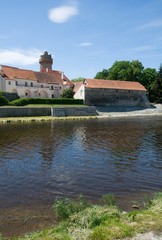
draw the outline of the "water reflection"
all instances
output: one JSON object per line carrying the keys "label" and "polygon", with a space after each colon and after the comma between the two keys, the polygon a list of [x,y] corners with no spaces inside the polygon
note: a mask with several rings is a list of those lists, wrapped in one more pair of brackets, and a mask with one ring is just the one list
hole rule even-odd
{"label": "water reflection", "polygon": [[94,120],[38,123],[27,123],[0,125],[0,204],[4,206],[14,203],[21,203],[26,204],[38,201],[52,201],[57,195],[66,196],[74,196],[83,193],[88,197],[95,198],[103,194],[111,192],[119,196],[133,196],[141,193],[145,193],[162,190],[162,122],[160,117],[147,119],[142,118],[130,119],[116,119],[110,120],[106,119]]}

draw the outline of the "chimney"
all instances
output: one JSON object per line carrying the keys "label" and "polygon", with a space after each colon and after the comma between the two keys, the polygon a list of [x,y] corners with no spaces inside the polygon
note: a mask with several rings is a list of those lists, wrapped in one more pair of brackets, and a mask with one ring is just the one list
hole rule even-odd
{"label": "chimney", "polygon": [[47,72],[51,70],[52,70],[53,59],[52,58],[50,54],[49,55],[47,51],[45,51],[43,55],[41,55],[39,60],[40,66],[40,71],[43,72]]}

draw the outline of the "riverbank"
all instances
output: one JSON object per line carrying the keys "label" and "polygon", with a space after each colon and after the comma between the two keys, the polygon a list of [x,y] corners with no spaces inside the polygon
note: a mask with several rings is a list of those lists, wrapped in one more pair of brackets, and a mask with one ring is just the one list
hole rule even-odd
{"label": "riverbank", "polygon": [[106,107],[96,107],[96,116],[66,116],[60,117],[48,116],[44,116],[20,117],[6,117],[0,118],[0,123],[22,122],[29,122],[38,121],[38,122],[42,121],[61,120],[82,120],[87,119],[106,118],[110,118],[129,117],[156,116],[162,116],[162,104],[155,104],[151,107],[146,109],[134,108],[136,107],[130,108],[124,108],[120,107],[116,108]]}
{"label": "riverbank", "polygon": [[128,108],[118,107],[115,108],[111,107],[96,107],[98,115],[98,117],[102,118],[115,117],[130,117],[147,116],[157,116],[162,115],[162,104],[154,104],[150,106],[150,108],[143,109],[136,107],[126,107]]}
{"label": "riverbank", "polygon": [[[153,199],[151,199],[145,204],[145,208],[141,210],[138,210],[138,206],[133,206],[137,209],[129,212],[125,212],[118,209],[110,196],[104,198],[104,203],[101,205],[90,205],[84,202],[84,199],[80,199],[78,203],[65,200],[59,200],[55,203],[55,207],[53,210],[61,220],[59,224],[49,228],[45,228],[45,229],[39,232],[34,232],[30,234],[27,234],[23,237],[18,237],[13,240],[50,240],[54,239],[61,240],[103,240],[124,239],[141,240],[162,239],[162,235],[160,232],[162,228],[162,222],[161,218],[162,210],[162,193],[158,193]],[[0,237],[1,240],[3,240],[6,238]]]}

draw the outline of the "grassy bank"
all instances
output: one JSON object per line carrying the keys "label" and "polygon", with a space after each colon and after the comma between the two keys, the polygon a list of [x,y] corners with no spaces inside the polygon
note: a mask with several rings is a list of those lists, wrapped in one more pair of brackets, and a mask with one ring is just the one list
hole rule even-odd
{"label": "grassy bank", "polygon": [[66,108],[81,107],[87,107],[87,105],[79,104],[75,105],[77,104],[27,104],[29,105],[21,106],[13,106],[11,105],[1,106],[1,108],[19,108],[17,107],[24,108],[52,108],[50,107],[57,108]]}
{"label": "grassy bank", "polygon": [[96,116],[78,116],[80,117],[76,116],[62,117],[43,116],[35,116],[33,117],[12,117],[0,118],[0,123],[4,123],[21,122],[40,122],[47,121],[64,120],[80,120],[91,119],[95,119],[98,117]]}
{"label": "grassy bank", "polygon": [[[114,201],[112,196],[106,196],[103,201],[101,205],[97,205],[87,204],[82,197],[75,204],[68,199],[62,200],[57,200],[55,203],[54,208],[61,222],[56,226],[42,231],[29,234],[23,237],[14,238],[14,240],[68,240],[104,240],[119,239],[130,238],[139,233],[154,231],[158,232],[162,230],[162,221],[161,217],[162,213],[162,193],[158,193],[154,198],[155,199],[150,200],[145,204],[145,208],[142,210],[136,210],[129,212],[122,212],[115,206]],[[0,240],[4,240],[4,238],[0,237]]]}

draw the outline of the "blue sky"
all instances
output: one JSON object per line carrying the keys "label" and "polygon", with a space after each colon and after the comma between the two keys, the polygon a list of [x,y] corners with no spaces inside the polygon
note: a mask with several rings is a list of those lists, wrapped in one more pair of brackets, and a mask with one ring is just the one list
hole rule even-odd
{"label": "blue sky", "polygon": [[0,64],[35,70],[39,70],[39,57],[44,51],[48,51],[54,59],[54,63],[53,68],[64,72],[69,79],[80,77],[93,78],[97,72],[105,68],[110,68],[115,61],[124,60],[137,60],[141,61],[145,68],[149,67],[158,69],[162,60],[162,0],[71,0],[47,0],[43,1],[37,0],[0,0]]}

